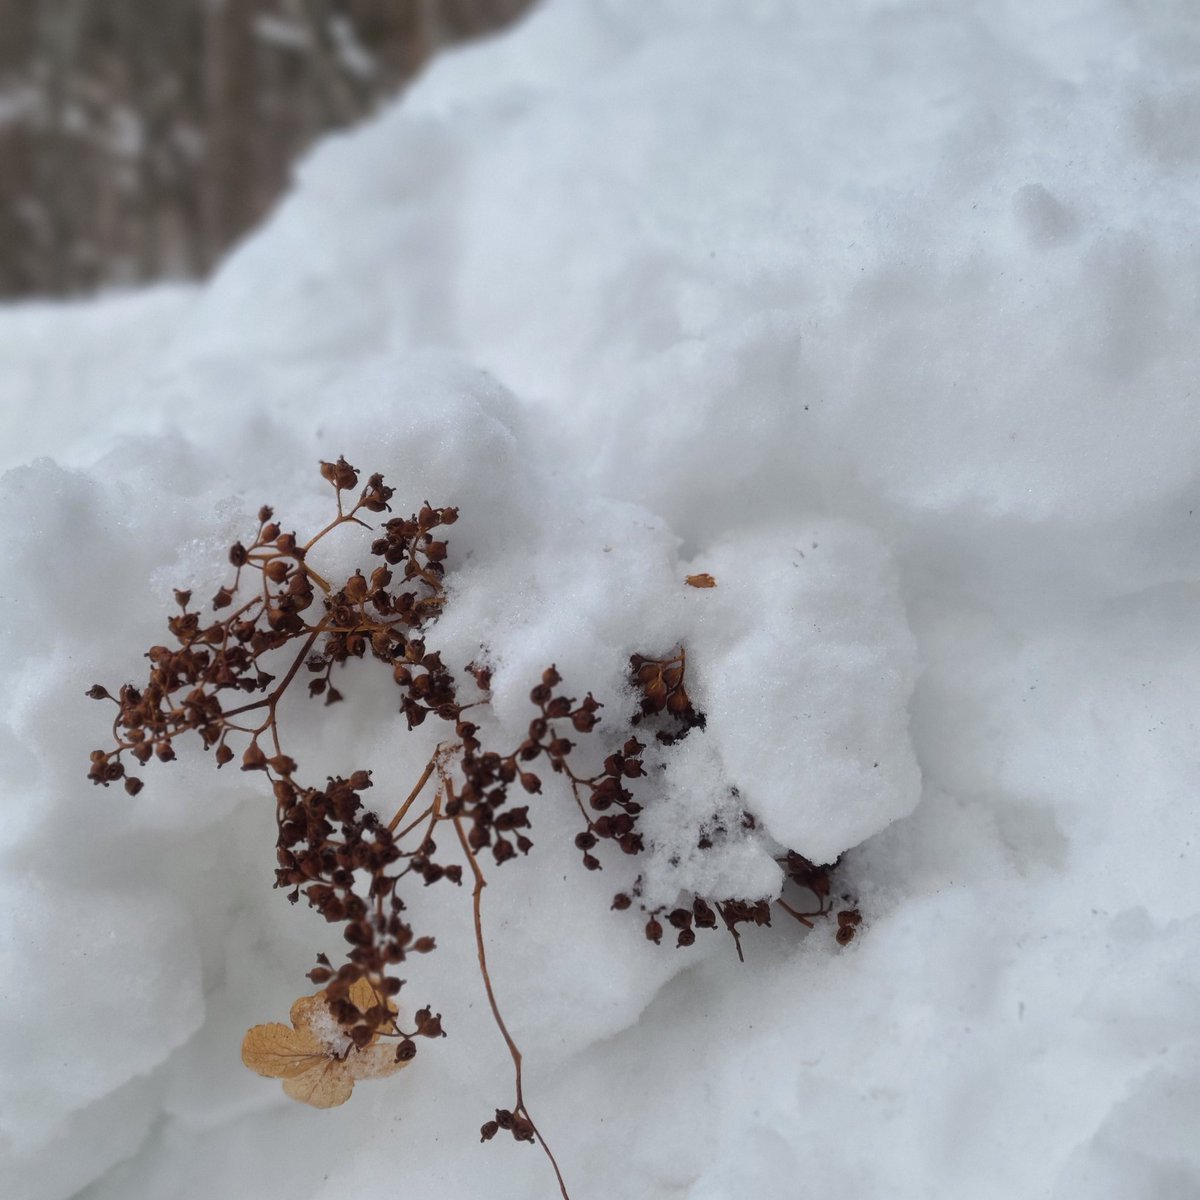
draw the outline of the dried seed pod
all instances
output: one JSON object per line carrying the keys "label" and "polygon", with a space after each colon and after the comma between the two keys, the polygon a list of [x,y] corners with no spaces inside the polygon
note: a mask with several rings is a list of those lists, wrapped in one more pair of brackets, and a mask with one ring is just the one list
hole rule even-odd
{"label": "dried seed pod", "polygon": [[252,741],[243,754],[242,763],[242,770],[264,770],[268,762],[266,756],[257,743]]}

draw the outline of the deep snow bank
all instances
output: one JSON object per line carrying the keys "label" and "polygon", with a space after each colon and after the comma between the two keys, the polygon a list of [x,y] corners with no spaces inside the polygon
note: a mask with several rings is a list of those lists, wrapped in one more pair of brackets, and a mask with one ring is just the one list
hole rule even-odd
{"label": "deep snow bank", "polygon": [[[545,1162],[519,1147],[475,1145],[471,1131],[507,1093],[504,1051],[484,1013],[462,913],[443,914],[442,945],[423,979],[454,1036],[332,1114],[299,1112],[236,1061],[243,1029],[283,1014],[322,930],[270,890],[271,816],[254,786],[195,757],[154,773],[136,801],[87,789],[81,755],[102,736],[86,685],[125,678],[158,633],[172,585],[207,581],[264,500],[304,527],[325,516],[314,460],[339,454],[388,476],[406,505],[455,502],[450,606],[432,641],[457,665],[487,646],[496,663],[495,722],[520,729],[530,676],[554,659],[571,687],[628,706],[620,678],[629,652],[686,640],[709,730],[674,761],[662,804],[698,812],[737,787],[774,837],[823,859],[841,852],[869,923],[852,948],[778,928],[748,941],[745,967],[722,938],[658,951],[606,904],[618,879],[580,871],[568,813],[546,796],[531,861],[497,875],[487,897],[497,987],[528,1058],[530,1096],[576,1197],[813,1195],[1173,1200],[1200,1190],[1193,1130],[1200,1105],[1196,706],[1200,632],[1197,376],[1197,19],[1186,5],[553,1],[510,36],[444,58],[397,107],[311,156],[294,195],[208,286],[65,310],[44,306],[0,314],[7,463],[2,481],[3,833],[0,1149],[21,1200],[145,1198],[550,1195]],[[327,724],[299,706],[295,725],[323,763],[411,780],[429,748],[363,708]],[[657,885],[666,891],[709,870],[741,872],[765,893],[778,881],[763,845],[745,844],[716,866],[662,853]],[[713,591],[681,587],[689,570],[715,574]]]}

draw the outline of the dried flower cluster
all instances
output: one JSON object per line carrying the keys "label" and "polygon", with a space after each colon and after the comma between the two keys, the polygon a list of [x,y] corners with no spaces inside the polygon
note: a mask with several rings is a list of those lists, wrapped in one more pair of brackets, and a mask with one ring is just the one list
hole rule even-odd
{"label": "dried flower cluster", "polygon": [[[105,786],[120,780],[132,795],[143,785],[127,764],[173,760],[175,737],[194,732],[221,767],[239,758],[241,770],[262,773],[277,805],[276,884],[341,928],[349,949],[340,965],[319,954],[308,978],[323,989],[293,1006],[293,1029],[272,1022],[249,1031],[242,1053],[248,1067],[284,1080],[289,1096],[324,1108],[348,1099],[354,1080],[385,1074],[414,1058],[418,1039],[444,1037],[440,1015],[423,1006],[406,1022],[394,999],[403,988],[395,970],[409,958],[435,948],[406,921],[402,890],[416,882],[461,884],[469,872],[479,964],[491,1011],[514,1063],[515,1102],[481,1127],[485,1141],[501,1130],[544,1147],[565,1197],[563,1178],[524,1101],[520,1052],[504,1024],[488,972],[481,911],[484,851],[499,866],[531,850],[529,806],[514,799],[541,792],[544,767],[566,778],[584,825],[574,840],[586,869],[599,870],[604,847],[635,857],[647,847],[638,822],[648,798],[632,789],[648,785],[644,743],[629,731],[593,776],[573,767],[574,737],[592,735],[602,706],[590,693],[579,701],[558,690],[563,680],[551,664],[531,692],[532,716],[523,741],[507,750],[484,749],[469,711],[489,702],[488,668],[469,664],[460,680],[425,644],[422,635],[447,600],[443,580],[448,548],[441,532],[459,518],[456,508],[424,506],[409,518],[384,518],[369,549],[375,562],[335,587],[308,563],[312,548],[337,528],[389,511],[394,490],[373,474],[348,508],[346,498],[359,488],[359,472],[342,458],[320,468],[336,495],[337,514],[307,542],[282,529],[270,508],[261,508],[254,540],[230,547],[233,578],[214,593],[208,619],[183,590],[167,624],[175,644],[151,646],[149,677],[141,689],[126,683],[115,696],[97,684],[88,695],[115,703],[112,749],[93,751],[89,778]],[[448,733],[392,819],[386,823],[362,804],[373,777],[367,768],[317,784],[300,776],[297,761],[285,751],[277,717],[280,699],[303,672],[309,694],[331,705],[343,699],[332,674],[335,666],[369,655],[389,667],[409,729],[435,717]],[[686,651],[680,646],[663,657],[633,656],[630,678],[641,693],[640,731],[667,747],[705,724],[686,691]],[[694,943],[697,929],[727,928],[742,953],[738,926],[770,924],[769,901],[694,896],[670,911],[644,911],[646,937],[658,944],[669,925],[680,947]],[[832,912],[830,870],[789,851],[781,861],[791,881],[816,897],[816,909],[803,913],[781,899],[774,903],[803,923]],[[850,941],[860,917],[852,908],[838,914],[838,942]],[[617,910],[632,908],[642,892],[640,881],[612,901]],[[697,834],[701,850],[725,832],[715,825]],[[693,588],[717,586],[709,574],[686,579]],[[449,857],[439,840],[449,835]]]}

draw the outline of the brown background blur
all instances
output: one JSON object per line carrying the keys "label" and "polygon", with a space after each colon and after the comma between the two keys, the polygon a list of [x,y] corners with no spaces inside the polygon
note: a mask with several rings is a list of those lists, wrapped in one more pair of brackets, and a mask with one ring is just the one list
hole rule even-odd
{"label": "brown background blur", "polygon": [[284,187],[292,160],[321,132],[359,120],[395,91],[438,47],[500,28],[529,7],[533,0],[0,0],[0,299],[79,293],[102,285],[202,275],[231,242],[263,216]]}

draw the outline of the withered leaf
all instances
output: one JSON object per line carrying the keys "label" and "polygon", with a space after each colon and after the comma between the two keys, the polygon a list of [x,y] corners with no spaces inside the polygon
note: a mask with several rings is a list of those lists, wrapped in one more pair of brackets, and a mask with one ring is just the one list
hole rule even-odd
{"label": "withered leaf", "polygon": [[[349,1099],[356,1081],[387,1076],[407,1065],[407,1061],[396,1061],[395,1046],[376,1035],[362,1049],[356,1048],[331,1013],[327,992],[323,990],[313,995],[300,997],[293,1003],[290,1013],[292,1028],[276,1021],[258,1025],[246,1032],[242,1047],[243,1064],[262,1076],[281,1079],[285,1093],[291,1098],[317,1108],[337,1107]],[[364,1012],[382,1002],[367,979],[360,979],[351,986],[350,1001]],[[387,1008],[394,1013],[395,1005],[388,999]]]}
{"label": "withered leaf", "polygon": [[703,573],[689,575],[686,578],[687,585],[696,588],[712,588],[717,586],[717,582],[711,574]]}
{"label": "withered leaf", "polygon": [[245,1036],[242,1048],[242,1058],[245,1065],[263,1076],[287,1079],[312,1071],[329,1060],[325,1049],[311,1034],[277,1022],[272,1022],[254,1026]]}

